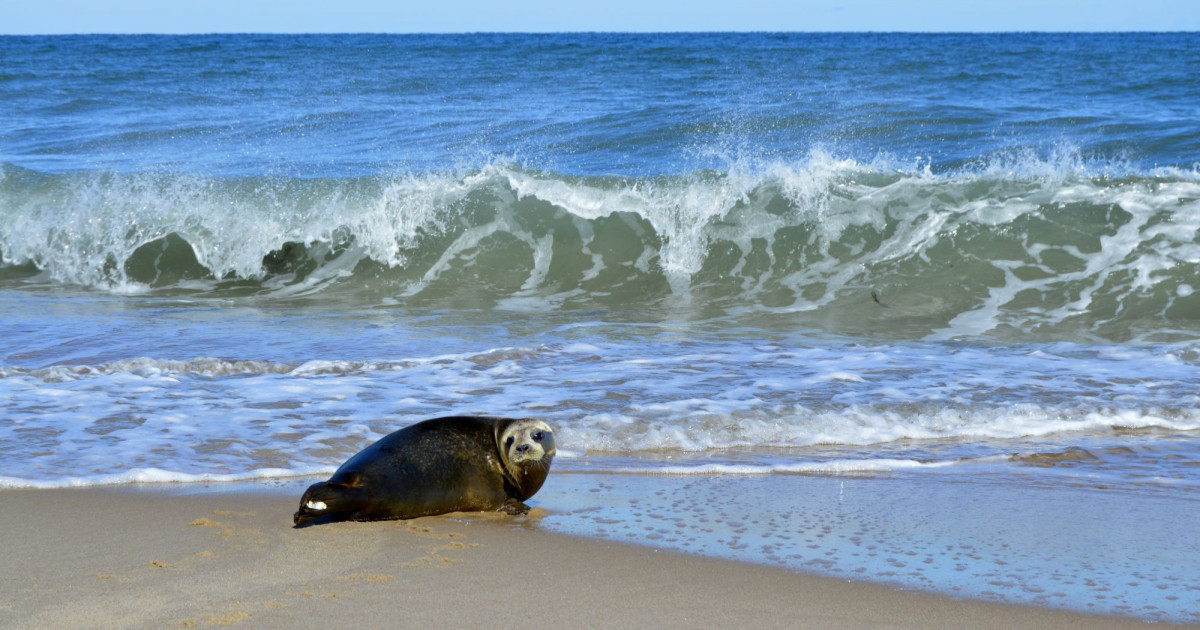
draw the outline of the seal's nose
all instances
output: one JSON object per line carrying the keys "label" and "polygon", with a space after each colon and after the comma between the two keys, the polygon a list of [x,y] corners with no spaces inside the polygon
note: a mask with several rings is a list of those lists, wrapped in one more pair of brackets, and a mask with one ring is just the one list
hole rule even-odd
{"label": "seal's nose", "polygon": [[529,451],[531,447],[527,444],[523,444],[516,446],[514,450],[519,454],[523,454]]}

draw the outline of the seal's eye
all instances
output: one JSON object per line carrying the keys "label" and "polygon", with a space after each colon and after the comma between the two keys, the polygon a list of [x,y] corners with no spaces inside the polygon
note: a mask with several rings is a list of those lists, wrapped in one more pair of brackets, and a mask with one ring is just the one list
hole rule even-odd
{"label": "seal's eye", "polygon": [[531,438],[535,441],[539,441],[539,442],[543,440],[545,436],[543,431],[537,431],[531,434]]}
{"label": "seal's eye", "polygon": [[516,439],[512,436],[510,436],[506,441],[506,447],[511,447]]}

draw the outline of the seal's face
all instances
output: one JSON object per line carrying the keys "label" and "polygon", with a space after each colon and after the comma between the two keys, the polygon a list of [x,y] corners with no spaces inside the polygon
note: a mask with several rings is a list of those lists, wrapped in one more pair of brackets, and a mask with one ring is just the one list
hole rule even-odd
{"label": "seal's face", "polygon": [[502,420],[496,424],[496,443],[507,480],[512,486],[513,496],[521,500],[527,499],[535,494],[546,480],[555,451],[555,443],[552,430],[545,422],[534,419],[518,419],[514,420]]}
{"label": "seal's face", "polygon": [[546,468],[555,454],[555,443],[552,429],[544,421],[533,419],[520,419],[509,424],[500,431],[498,442],[503,456],[509,467],[524,467],[531,466]]}

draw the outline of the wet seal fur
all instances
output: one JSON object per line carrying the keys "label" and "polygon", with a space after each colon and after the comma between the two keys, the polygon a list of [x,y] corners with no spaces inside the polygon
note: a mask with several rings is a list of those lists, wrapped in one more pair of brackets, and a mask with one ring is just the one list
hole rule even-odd
{"label": "wet seal fur", "polygon": [[504,511],[510,514],[527,514],[531,508],[523,503],[542,487],[556,451],[552,429],[542,420],[473,416],[451,416],[423,421],[389,434],[347,460],[328,481],[313,484],[305,491],[293,520],[297,528],[318,522],[405,519],[462,511]]}

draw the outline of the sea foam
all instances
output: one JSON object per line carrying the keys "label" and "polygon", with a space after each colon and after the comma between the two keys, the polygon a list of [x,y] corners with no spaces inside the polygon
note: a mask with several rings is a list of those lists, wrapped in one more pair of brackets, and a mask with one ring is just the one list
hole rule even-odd
{"label": "sea foam", "polygon": [[1200,248],[1192,240],[1200,182],[1192,175],[1117,178],[1093,173],[1068,158],[1046,164],[1035,159],[942,175],[885,168],[815,153],[801,164],[732,164],[729,171],[649,178],[577,178],[497,164],[460,172],[329,180],[266,178],[250,180],[152,174],[38,174],[9,167],[0,187],[0,251],[11,278],[91,287],[111,291],[218,297],[322,298],[380,304],[492,306],[520,310],[658,305],[732,313],[791,313],[837,332],[949,338],[1172,339],[1172,330],[1189,329],[1200,303],[1189,289],[1200,259]]}

